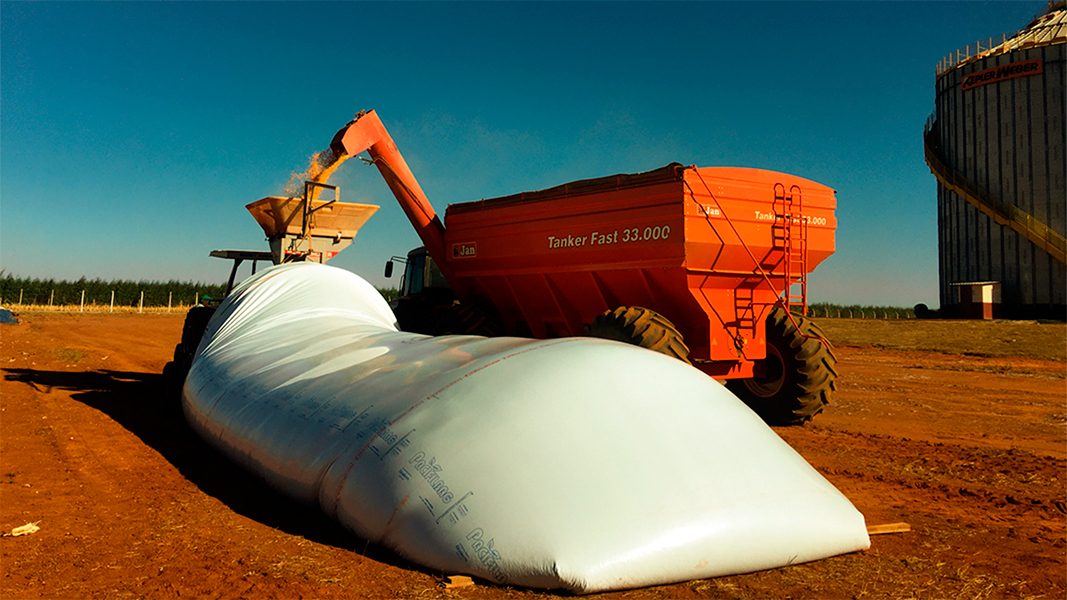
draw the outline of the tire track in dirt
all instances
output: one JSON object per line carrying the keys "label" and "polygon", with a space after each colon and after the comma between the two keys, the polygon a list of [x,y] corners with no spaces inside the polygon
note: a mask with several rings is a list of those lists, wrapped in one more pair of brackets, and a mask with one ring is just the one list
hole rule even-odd
{"label": "tire track in dirt", "polygon": [[[872,551],[867,554],[879,564],[880,550],[888,549],[905,562],[880,566],[877,570],[897,573],[890,578],[909,578],[916,573],[939,572],[940,593],[930,593],[934,597],[1025,596],[1034,592],[1034,579],[1040,579],[1043,587],[1062,591],[1067,584],[1062,566],[1067,539],[1065,507],[1067,460],[1023,450],[967,446],[882,435],[813,428],[778,432],[857,505],[871,523],[904,521],[913,525],[912,533],[872,538]],[[1038,578],[1029,577],[1012,582],[990,577],[987,573],[1041,573]],[[964,577],[954,575],[952,569],[971,574]]]}
{"label": "tire track in dirt", "polygon": [[794,448],[819,465],[819,471],[833,479],[841,477],[863,481],[874,481],[923,493],[926,500],[957,502],[967,506],[981,501],[995,509],[1018,515],[1037,516],[1050,521],[1064,518],[1064,475],[1067,471],[1067,460],[1038,454],[1024,450],[961,446],[880,435],[837,431],[816,430],[797,433],[790,431],[779,432]]}

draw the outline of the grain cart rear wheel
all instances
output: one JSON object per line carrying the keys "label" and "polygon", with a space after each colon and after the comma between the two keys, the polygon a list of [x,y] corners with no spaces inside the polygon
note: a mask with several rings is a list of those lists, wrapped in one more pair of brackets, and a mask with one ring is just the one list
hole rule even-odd
{"label": "grain cart rear wheel", "polygon": [[664,316],[647,308],[622,306],[612,310],[606,311],[594,319],[587,332],[590,336],[624,342],[643,347],[678,359],[690,365],[689,350],[677,328]]}
{"label": "grain cart rear wheel", "polygon": [[775,307],[766,321],[767,357],[761,366],[761,374],[754,378],[727,381],[727,387],[770,425],[795,425],[805,423],[824,409],[836,388],[836,357],[821,330],[812,320],[794,314],[799,329],[795,327],[782,307]]}

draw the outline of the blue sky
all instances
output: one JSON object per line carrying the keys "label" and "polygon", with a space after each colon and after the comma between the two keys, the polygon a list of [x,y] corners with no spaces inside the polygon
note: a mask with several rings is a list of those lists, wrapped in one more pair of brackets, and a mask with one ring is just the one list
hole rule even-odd
{"label": "blue sky", "polygon": [[[261,232],[243,205],[275,193],[361,108],[377,109],[439,213],[450,203],[546,187],[574,179],[651,169],[672,161],[705,166],[751,166],[795,173],[838,189],[838,251],[810,277],[811,299],[847,303],[937,306],[936,185],[922,159],[921,128],[933,105],[934,64],[956,48],[1021,28],[1046,5],[1037,2],[687,3],[0,3],[0,269],[24,276],[224,281],[230,266],[207,255],[214,248],[267,249]],[[385,286],[382,265],[420,243],[375,170],[351,160],[333,178],[346,199],[382,205],[351,247],[331,262]]]}

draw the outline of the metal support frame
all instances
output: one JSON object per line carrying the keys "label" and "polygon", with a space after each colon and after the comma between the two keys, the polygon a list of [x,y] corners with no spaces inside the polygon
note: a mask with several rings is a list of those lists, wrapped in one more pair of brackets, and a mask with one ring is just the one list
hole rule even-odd
{"label": "metal support frame", "polygon": [[[281,258],[281,262],[291,262],[286,258],[290,256],[298,257],[297,260],[304,260],[311,252],[311,232],[313,228],[313,219],[314,213],[339,201],[341,192],[340,186],[328,184],[311,180],[305,180],[304,191],[301,206],[301,231],[300,236],[292,239],[287,249]],[[312,203],[318,195],[319,189],[328,189],[334,191],[334,198],[316,207],[312,207]],[[302,241],[305,247],[301,252],[298,247]]]}
{"label": "metal support frame", "polygon": [[233,265],[231,269],[225,293],[225,295],[229,295],[233,288],[237,272],[241,264],[246,260],[252,260],[252,274],[255,274],[258,262],[261,261],[273,262],[273,258],[271,252],[236,250],[214,250],[210,252],[209,256],[233,261]]}

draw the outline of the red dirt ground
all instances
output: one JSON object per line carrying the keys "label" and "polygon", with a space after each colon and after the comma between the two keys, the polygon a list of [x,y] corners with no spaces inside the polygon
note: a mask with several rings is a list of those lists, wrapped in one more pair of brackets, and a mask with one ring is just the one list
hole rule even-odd
{"label": "red dirt ground", "polygon": [[[214,453],[188,429],[177,406],[164,395],[159,374],[181,332],[181,315],[90,315],[33,313],[21,315],[23,323],[0,328],[0,531],[39,521],[39,533],[0,539],[0,597],[94,597],[541,598],[555,595],[486,584],[446,591],[441,575],[411,564],[348,533],[312,509],[288,501]],[[1062,598],[1067,594],[1067,392],[1064,361],[1014,357],[988,358],[865,347],[839,347],[841,386],[834,406],[806,427],[778,429],[778,433],[851,499],[872,524],[903,521],[912,525],[912,532],[873,537],[870,551],[764,572],[593,596],[607,598]]]}

